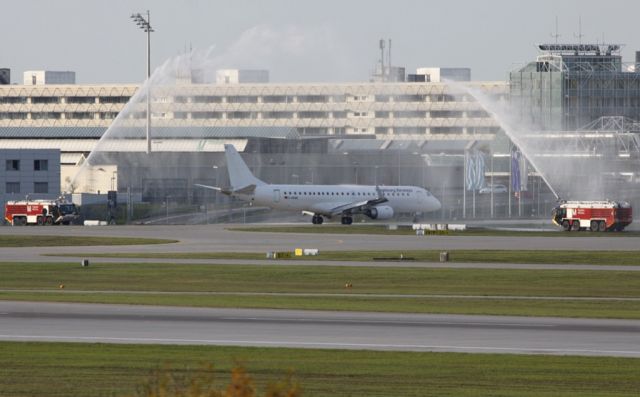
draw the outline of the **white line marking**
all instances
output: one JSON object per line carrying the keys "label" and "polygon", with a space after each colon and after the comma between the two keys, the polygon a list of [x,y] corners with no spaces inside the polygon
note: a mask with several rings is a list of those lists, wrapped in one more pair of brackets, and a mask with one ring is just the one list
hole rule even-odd
{"label": "white line marking", "polygon": [[640,351],[610,350],[578,349],[563,349],[522,347],[517,348],[482,346],[427,345],[413,344],[392,344],[358,343],[318,342],[296,342],[247,340],[189,339],[165,338],[108,337],[80,337],[49,335],[6,335],[0,334],[0,339],[16,339],[45,340],[50,339],[80,341],[142,342],[166,343],[211,344],[234,345],[263,345],[286,346],[324,347],[363,348],[387,348],[410,349],[469,350],[485,351],[526,352],[560,353],[567,354],[573,353],[578,354],[607,354],[640,355]]}
{"label": "white line marking", "polygon": [[224,320],[241,321],[245,320],[256,321],[271,321],[310,322],[324,322],[331,323],[336,322],[343,323],[366,324],[379,324],[402,325],[423,325],[427,326],[440,325],[468,325],[491,326],[528,327],[550,328],[557,327],[557,325],[545,324],[532,324],[488,322],[465,322],[435,321],[416,321],[396,320],[350,319],[339,318],[331,319],[297,318],[259,317],[220,317],[219,320]]}

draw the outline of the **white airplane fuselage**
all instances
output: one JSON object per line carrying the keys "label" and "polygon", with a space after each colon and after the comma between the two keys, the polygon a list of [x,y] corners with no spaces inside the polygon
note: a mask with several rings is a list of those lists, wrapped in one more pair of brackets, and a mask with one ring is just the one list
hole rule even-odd
{"label": "white airplane fuselage", "polygon": [[321,224],[324,218],[340,217],[343,224],[351,224],[355,215],[362,214],[372,219],[391,219],[395,214],[404,213],[420,214],[441,209],[441,203],[426,189],[414,186],[377,186],[355,185],[297,185],[269,184],[255,177],[233,145],[225,144],[225,152],[231,188],[225,188],[196,184],[203,188],[213,189],[259,206],[264,206],[280,210],[300,211],[314,216],[311,221],[315,224]]}
{"label": "white airplane fuselage", "polygon": [[360,201],[376,199],[380,191],[388,201],[379,205],[391,207],[394,213],[422,213],[435,211],[441,209],[441,204],[428,190],[413,186],[382,186],[352,185],[288,185],[269,184],[256,187],[253,194],[232,194],[237,198],[250,202],[254,205],[265,206],[275,209],[283,210],[302,211],[312,213],[325,214],[333,208]]}

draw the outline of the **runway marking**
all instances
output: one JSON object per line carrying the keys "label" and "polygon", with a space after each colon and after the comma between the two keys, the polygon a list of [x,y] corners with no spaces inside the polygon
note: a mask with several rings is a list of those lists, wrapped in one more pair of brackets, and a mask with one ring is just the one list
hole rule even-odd
{"label": "runway marking", "polygon": [[418,321],[396,320],[385,320],[347,319],[340,318],[332,319],[297,318],[261,317],[263,318],[249,317],[220,317],[219,320],[235,320],[268,321],[323,322],[332,323],[337,322],[344,323],[367,324],[380,324],[403,325],[469,325],[492,326],[528,327],[551,328],[556,327],[559,325],[545,324],[533,324],[511,323],[487,322],[466,322],[462,321],[458,322],[452,321]]}
{"label": "runway marking", "polygon": [[582,349],[565,349],[522,347],[517,348],[482,346],[429,345],[413,344],[392,344],[358,343],[320,342],[298,342],[276,341],[248,340],[200,339],[156,338],[116,337],[101,337],[97,336],[87,337],[80,337],[49,335],[8,335],[0,334],[0,339],[13,339],[44,340],[51,339],[77,341],[85,341],[138,342],[204,344],[235,345],[263,345],[289,347],[295,346],[310,347],[362,348],[381,349],[391,348],[402,349],[449,350],[499,352],[540,354],[544,353],[549,354],[587,354],[640,355],[640,351],[610,350]]}

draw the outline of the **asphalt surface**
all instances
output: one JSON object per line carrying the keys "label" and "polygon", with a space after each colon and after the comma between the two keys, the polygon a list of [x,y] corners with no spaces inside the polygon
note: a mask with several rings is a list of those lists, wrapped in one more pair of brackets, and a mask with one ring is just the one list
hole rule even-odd
{"label": "asphalt surface", "polygon": [[[577,270],[610,271],[640,271],[640,265],[615,265],[604,264],[600,265],[578,264],[535,264],[491,263],[473,262],[465,263],[405,261],[377,261],[373,262],[359,261],[295,260],[297,259],[273,260],[257,259],[253,260],[241,259],[182,259],[160,258],[111,258],[95,257],[90,253],[81,255],[82,259],[90,259],[90,263],[152,263],[230,265],[236,264],[243,265],[267,265],[290,266],[327,266],[350,267],[395,267],[428,268],[487,269],[519,269],[542,270]],[[26,260],[21,257],[15,261],[40,262],[80,262],[81,258],[77,256],[28,256]]]}
{"label": "asphalt surface", "polygon": [[417,351],[440,351],[486,353],[490,352],[567,355],[596,355],[640,357],[640,321],[478,316],[366,313],[239,309],[208,309],[142,306],[44,303],[0,301],[0,339],[8,341],[37,341],[206,345],[227,345]]}
{"label": "asphalt surface", "polygon": [[[130,343],[193,344],[422,351],[482,352],[621,356],[640,357],[640,321],[479,316],[405,314],[236,309],[198,309],[194,308],[43,303],[0,301],[0,340]],[[0,227],[0,234],[140,237],[178,239],[178,243],[164,245],[0,248],[3,261],[67,261],[79,258],[41,256],[56,253],[72,253],[89,257],[92,253],[117,252],[132,253],[245,252],[290,251],[297,247],[325,250],[509,249],[550,250],[640,250],[640,238],[630,237],[555,237],[414,236],[269,233],[230,231],[224,225],[71,227]],[[247,263],[261,264],[274,263],[286,265],[383,266],[507,268],[640,271],[640,266],[620,266],[513,264],[472,263],[362,262],[211,260],[92,258],[92,262]]]}
{"label": "asphalt surface", "polygon": [[37,227],[0,227],[0,234],[23,235],[47,235],[140,237],[174,239],[181,240],[177,243],[158,245],[65,247],[42,247],[2,248],[2,261],[59,261],[60,259],[46,259],[43,254],[67,253],[84,254],[112,252],[135,253],[151,253],[164,252],[173,253],[196,252],[247,252],[290,251],[298,247],[325,250],[407,250],[430,249],[446,250],[465,249],[555,250],[640,250],[640,237],[589,237],[585,231],[585,237],[556,237],[436,236],[328,234],[246,232],[227,230],[225,225],[147,225],[143,226],[120,226],[88,227],[79,226]]}

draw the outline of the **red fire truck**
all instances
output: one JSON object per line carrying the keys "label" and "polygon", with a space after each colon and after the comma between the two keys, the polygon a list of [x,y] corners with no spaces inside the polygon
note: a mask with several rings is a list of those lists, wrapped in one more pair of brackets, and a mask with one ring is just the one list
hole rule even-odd
{"label": "red fire truck", "polygon": [[625,202],[605,201],[563,201],[559,206],[553,209],[552,213],[553,217],[553,221],[556,225],[561,226],[564,231],[571,231],[590,230],[594,232],[615,231],[621,231],[632,222],[632,209],[629,203]]}
{"label": "red fire truck", "polygon": [[8,201],[5,205],[5,220],[10,224],[14,226],[33,225],[40,225],[69,224],[78,217],[78,212],[76,206],[72,203],[58,201],[44,200],[27,200],[25,201]]}

